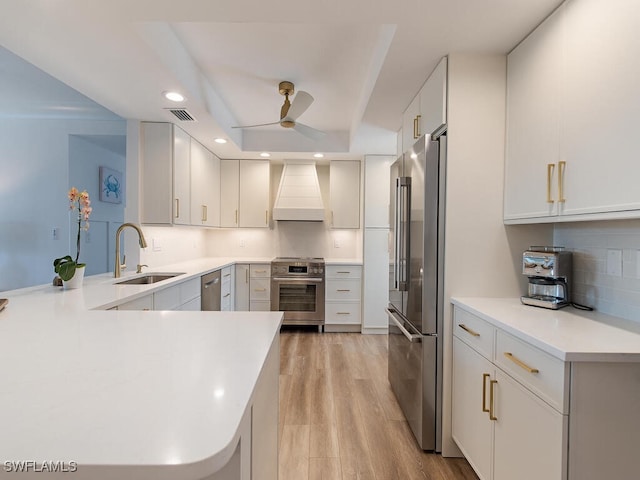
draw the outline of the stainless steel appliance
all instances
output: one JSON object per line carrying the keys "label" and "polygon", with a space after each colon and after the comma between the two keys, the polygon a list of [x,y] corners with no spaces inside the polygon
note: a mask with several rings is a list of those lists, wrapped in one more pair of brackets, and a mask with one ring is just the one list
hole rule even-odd
{"label": "stainless steel appliance", "polygon": [[201,278],[201,311],[221,311],[221,271],[219,270],[203,275]]}
{"label": "stainless steel appliance", "polygon": [[271,262],[271,310],[284,312],[283,325],[318,325],[321,330],[325,319],[325,264],[323,258],[314,258],[278,257]]}
{"label": "stainless steel appliance", "polygon": [[389,353],[388,374],[390,383],[407,420],[422,450],[441,451],[442,427],[442,363],[444,240],[446,135],[442,135],[435,139],[425,135],[406,153],[391,166],[391,261],[388,317],[389,321]]}
{"label": "stainless steel appliance", "polygon": [[557,309],[570,305],[569,290],[572,268],[572,253],[560,247],[533,246],[523,253],[522,273],[528,277],[528,294],[521,297],[521,303],[551,309]]}

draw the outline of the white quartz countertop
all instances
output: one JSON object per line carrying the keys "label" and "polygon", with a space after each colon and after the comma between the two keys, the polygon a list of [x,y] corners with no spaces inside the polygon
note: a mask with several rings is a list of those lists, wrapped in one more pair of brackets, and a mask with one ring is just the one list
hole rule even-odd
{"label": "white quartz countertop", "polygon": [[83,289],[65,291],[58,287],[47,286],[4,292],[0,296],[9,298],[9,304],[0,315],[0,478],[31,478],[4,471],[6,461],[77,462],[78,471],[72,474],[34,474],[34,478],[73,478],[94,480],[116,478],[157,479],[194,479],[206,477],[227,463],[237,443],[241,419],[251,404],[253,391],[270,347],[278,334],[283,315],[279,312],[214,312],[104,311],[109,306],[233,263],[236,259],[204,259],[150,270],[185,272],[185,276],[148,286],[114,286],[114,279],[105,275],[87,277]]}
{"label": "white quartz countertop", "polygon": [[519,338],[564,361],[593,362],[640,362],[640,323],[629,321],[595,312],[584,311],[569,307],[558,310],[553,310],[523,305],[518,298],[453,298],[452,303]]}

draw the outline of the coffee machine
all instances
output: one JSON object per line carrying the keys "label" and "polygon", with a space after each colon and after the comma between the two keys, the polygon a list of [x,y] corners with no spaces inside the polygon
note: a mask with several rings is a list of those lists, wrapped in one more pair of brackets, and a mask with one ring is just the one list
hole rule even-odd
{"label": "coffee machine", "polygon": [[570,304],[569,285],[571,279],[572,265],[572,253],[561,247],[533,246],[523,253],[522,273],[528,277],[528,295],[520,297],[523,304],[552,309],[558,309]]}

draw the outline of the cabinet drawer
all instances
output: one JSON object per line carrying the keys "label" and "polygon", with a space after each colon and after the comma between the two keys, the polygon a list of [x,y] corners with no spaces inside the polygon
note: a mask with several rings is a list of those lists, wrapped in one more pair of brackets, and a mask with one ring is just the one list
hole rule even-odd
{"label": "cabinet drawer", "polygon": [[230,292],[229,294],[224,295],[223,293],[221,300],[221,311],[232,311],[231,298]]}
{"label": "cabinet drawer", "polygon": [[180,304],[183,304],[201,295],[201,282],[200,278],[195,278],[179,284],[180,296]]}
{"label": "cabinet drawer", "polygon": [[325,297],[327,301],[339,301],[350,300],[359,301],[361,297],[361,283],[359,279],[349,279],[339,280],[334,279],[326,281],[326,290]]}
{"label": "cabinet drawer", "polygon": [[250,303],[250,311],[270,311],[270,301],[251,300]]}
{"label": "cabinet drawer", "polygon": [[568,394],[566,396],[569,364],[564,362],[504,332],[498,330],[496,338],[496,349],[495,364],[555,408],[562,413],[568,413]]}
{"label": "cabinet drawer", "polygon": [[455,306],[454,311],[454,335],[469,345],[489,360],[493,360],[495,329],[492,325],[478,317]]}
{"label": "cabinet drawer", "polygon": [[258,278],[252,278],[250,282],[250,300],[270,301],[270,279]]}
{"label": "cabinet drawer", "polygon": [[358,279],[362,277],[362,267],[359,265],[327,265],[326,268],[326,278],[358,278]]}
{"label": "cabinet drawer", "polygon": [[180,311],[201,311],[201,297],[199,296],[178,307]]}
{"label": "cabinet drawer", "polygon": [[250,264],[250,278],[270,278],[270,264]]}
{"label": "cabinet drawer", "polygon": [[153,295],[148,295],[143,297],[126,302],[117,306],[117,310],[153,310],[153,306],[154,302]]}
{"label": "cabinet drawer", "polygon": [[181,305],[180,296],[180,289],[178,285],[171,287],[158,291],[154,293],[154,309],[162,311],[173,310],[177,309]]}
{"label": "cabinet drawer", "polygon": [[325,324],[361,324],[361,306],[360,302],[355,303],[325,303]]}

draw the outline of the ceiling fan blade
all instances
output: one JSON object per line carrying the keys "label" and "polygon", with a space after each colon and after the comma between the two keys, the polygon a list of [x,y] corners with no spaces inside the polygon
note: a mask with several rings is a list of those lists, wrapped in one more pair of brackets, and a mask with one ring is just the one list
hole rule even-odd
{"label": "ceiling fan blade", "polygon": [[307,110],[312,103],[313,103],[314,99],[311,95],[304,91],[298,91],[295,95],[294,99],[286,115],[290,119],[295,120]]}
{"label": "ceiling fan blade", "polygon": [[314,140],[321,140],[326,134],[326,133],[308,126],[297,122],[293,128],[294,130],[303,135]]}
{"label": "ceiling fan blade", "polygon": [[230,128],[248,128],[259,127],[263,126],[276,125],[280,123],[280,121],[278,121],[274,122],[261,124],[252,125],[240,126],[233,126]]}

